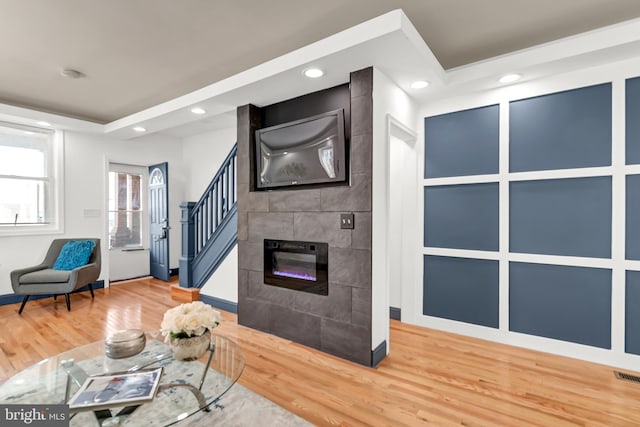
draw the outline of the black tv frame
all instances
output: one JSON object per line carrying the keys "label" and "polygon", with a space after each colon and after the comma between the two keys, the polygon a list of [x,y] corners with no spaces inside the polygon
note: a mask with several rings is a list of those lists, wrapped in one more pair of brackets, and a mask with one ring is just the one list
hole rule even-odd
{"label": "black tv frame", "polygon": [[[254,163],[252,172],[255,178],[255,191],[267,191],[283,189],[308,188],[328,186],[343,185],[348,184],[349,176],[349,144],[345,129],[345,112],[342,108],[276,125],[255,130],[254,147]],[[338,138],[338,142],[341,146],[336,148],[335,154],[337,163],[343,165],[337,169],[337,178],[321,178],[302,181],[289,184],[285,183],[263,184],[260,180],[260,173],[262,162],[261,140],[260,134],[288,127],[292,127],[329,116],[336,116]]]}

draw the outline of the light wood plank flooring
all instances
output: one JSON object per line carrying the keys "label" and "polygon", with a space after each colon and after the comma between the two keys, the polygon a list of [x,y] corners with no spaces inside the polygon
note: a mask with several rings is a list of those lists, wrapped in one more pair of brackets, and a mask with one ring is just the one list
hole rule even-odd
{"label": "light wood plank flooring", "polygon": [[[245,350],[246,366],[240,382],[247,387],[313,423],[322,426],[397,426],[436,425],[496,426],[553,426],[576,425],[603,426],[640,426],[640,384],[614,379],[613,368],[408,325],[395,321],[391,322],[391,354],[375,369],[366,368],[277,337],[239,326],[233,314],[223,313],[223,324],[215,331],[234,340]],[[64,298],[29,301],[21,317],[16,313],[20,304],[0,306],[0,379],[4,380],[18,371],[42,359],[73,347],[101,339],[116,330],[126,328],[158,329],[164,310],[180,303],[171,299],[168,284],[154,279],[142,279],[113,285],[110,289],[97,291],[93,302],[87,293],[71,295],[72,311],[67,313]]]}

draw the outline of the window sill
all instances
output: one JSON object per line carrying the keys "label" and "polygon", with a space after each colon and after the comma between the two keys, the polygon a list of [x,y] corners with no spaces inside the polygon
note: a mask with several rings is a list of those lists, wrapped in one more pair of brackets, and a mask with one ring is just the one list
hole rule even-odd
{"label": "window sill", "polygon": [[148,248],[141,246],[133,246],[129,247],[114,247],[108,249],[111,251],[131,252],[148,250]]}
{"label": "window sill", "polygon": [[25,236],[40,236],[48,235],[63,234],[64,230],[60,227],[53,225],[46,225],[12,226],[0,226],[0,237]]}

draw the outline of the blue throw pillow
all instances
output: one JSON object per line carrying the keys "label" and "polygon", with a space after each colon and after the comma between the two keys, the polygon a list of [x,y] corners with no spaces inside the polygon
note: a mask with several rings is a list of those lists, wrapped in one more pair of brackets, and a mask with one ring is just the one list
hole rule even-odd
{"label": "blue throw pillow", "polygon": [[63,246],[53,267],[54,270],[72,270],[76,268],[87,264],[95,245],[95,242],[90,240],[78,240],[80,241],[71,240]]}

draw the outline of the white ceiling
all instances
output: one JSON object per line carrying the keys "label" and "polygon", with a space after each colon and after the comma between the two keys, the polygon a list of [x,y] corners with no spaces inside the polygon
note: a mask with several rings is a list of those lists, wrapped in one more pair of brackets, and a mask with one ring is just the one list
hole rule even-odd
{"label": "white ceiling", "polygon": [[[422,40],[410,40],[413,45],[426,42],[420,49],[423,57],[415,60],[413,66],[431,61],[429,47],[437,60],[435,71],[453,68],[640,16],[640,0],[325,0],[321,1],[299,0],[108,0],[0,0],[0,103],[109,125],[113,130],[153,115],[139,112],[217,83],[271,60],[397,8],[403,9]],[[357,65],[367,60],[381,68],[393,68],[394,47],[388,46],[357,58],[360,50],[353,50],[342,60]],[[218,97],[215,109],[219,114],[233,109],[237,99]],[[87,77],[73,80],[60,76],[60,69],[69,67],[81,71]],[[245,79],[234,86],[236,95],[241,86],[250,87],[252,82]],[[396,43],[390,31],[382,43]],[[266,95],[264,102],[274,100]],[[246,99],[253,100],[248,92]]]}

